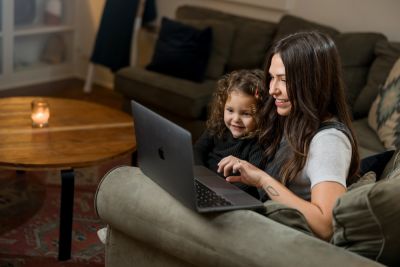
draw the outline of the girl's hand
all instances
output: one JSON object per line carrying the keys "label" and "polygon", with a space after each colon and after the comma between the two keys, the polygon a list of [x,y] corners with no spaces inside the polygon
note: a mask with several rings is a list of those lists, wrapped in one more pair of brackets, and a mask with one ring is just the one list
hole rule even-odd
{"label": "girl's hand", "polygon": [[232,156],[229,156],[222,159],[218,164],[219,168],[218,167],[218,172],[224,171],[224,176],[230,175],[228,174],[233,173],[238,173],[238,175],[233,175],[226,178],[227,182],[240,182],[249,185],[257,187],[262,187],[263,183],[262,184],[263,177],[266,173],[253,165],[247,162],[248,161],[241,160]]}

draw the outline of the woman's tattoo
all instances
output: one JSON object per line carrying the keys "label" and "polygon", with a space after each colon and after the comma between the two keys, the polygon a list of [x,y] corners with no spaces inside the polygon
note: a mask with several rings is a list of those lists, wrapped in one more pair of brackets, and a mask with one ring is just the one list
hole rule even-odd
{"label": "woman's tattoo", "polygon": [[268,185],[265,189],[267,192],[268,193],[273,196],[279,196],[278,190],[277,192],[272,186]]}

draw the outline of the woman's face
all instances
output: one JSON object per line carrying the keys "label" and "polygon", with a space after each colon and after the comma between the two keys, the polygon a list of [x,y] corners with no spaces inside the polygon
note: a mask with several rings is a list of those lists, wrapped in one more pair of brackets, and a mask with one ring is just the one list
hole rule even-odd
{"label": "woman's face", "polygon": [[275,54],[272,58],[271,63],[269,70],[270,80],[269,89],[269,93],[275,100],[275,104],[277,108],[277,113],[282,116],[287,116],[290,112],[291,108],[291,104],[288,97],[287,93],[286,82],[285,67],[281,58],[279,54]]}

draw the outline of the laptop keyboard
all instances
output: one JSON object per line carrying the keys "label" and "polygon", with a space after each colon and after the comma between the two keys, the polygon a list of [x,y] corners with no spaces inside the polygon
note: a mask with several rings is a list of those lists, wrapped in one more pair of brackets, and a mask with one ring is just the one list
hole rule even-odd
{"label": "laptop keyboard", "polygon": [[230,206],[233,204],[221,196],[218,195],[207,187],[202,184],[196,180],[195,181],[195,185],[197,197],[197,205],[200,207],[213,207],[226,206]]}

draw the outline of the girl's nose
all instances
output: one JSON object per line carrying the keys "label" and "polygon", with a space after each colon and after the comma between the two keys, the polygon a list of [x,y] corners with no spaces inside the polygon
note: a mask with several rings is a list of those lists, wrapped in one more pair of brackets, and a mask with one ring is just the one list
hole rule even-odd
{"label": "girl's nose", "polygon": [[239,121],[240,119],[240,115],[237,113],[235,113],[233,117],[234,122],[235,121]]}

